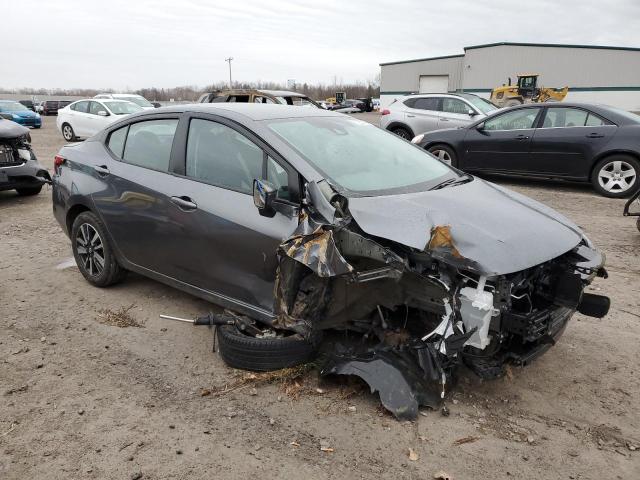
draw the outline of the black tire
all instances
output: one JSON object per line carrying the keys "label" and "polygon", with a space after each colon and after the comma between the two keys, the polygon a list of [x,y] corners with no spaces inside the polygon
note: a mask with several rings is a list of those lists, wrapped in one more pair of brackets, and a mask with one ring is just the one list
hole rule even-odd
{"label": "black tire", "polygon": [[[614,154],[599,161],[595,166],[592,172],[591,181],[594,188],[601,195],[612,198],[624,198],[629,196],[638,189],[640,182],[640,162],[633,157],[622,154]],[[630,184],[624,179],[632,177],[606,179],[604,175],[612,175],[617,174],[618,169],[624,175],[634,175],[633,179]],[[609,182],[615,182],[610,186]]]}
{"label": "black tire", "polygon": [[62,126],[61,128],[63,137],[66,141],[71,142],[77,140],[77,138],[73,129],[71,125],[65,122]]}
{"label": "black tire", "polygon": [[391,132],[406,140],[411,141],[413,137],[412,133],[406,128],[397,126],[390,129]]}
{"label": "black tire", "polygon": [[[454,150],[450,146],[443,144],[436,144],[429,147],[428,151],[438,158],[446,163],[450,163],[450,165],[456,168],[458,167],[458,161],[457,156]],[[451,161],[449,162],[446,161],[446,157],[443,158],[439,152],[445,152]]]}
{"label": "black tire", "polygon": [[34,126],[34,129],[39,129],[42,127],[40,126]]}
{"label": "black tire", "polygon": [[[117,283],[123,279],[127,272],[118,263],[111,245],[107,236],[105,227],[97,216],[91,212],[83,212],[77,216],[73,223],[71,234],[71,240],[74,257],[80,271],[88,282],[97,287],[106,287]],[[101,247],[94,247],[93,252],[86,253],[81,253],[82,246],[79,240],[79,235],[82,236],[81,229],[86,225],[90,226],[91,229],[98,234]],[[103,266],[99,269],[99,260],[95,257],[102,252]],[[87,256],[93,254],[93,260],[90,262]]]}
{"label": "black tire", "polygon": [[224,325],[217,328],[217,337],[220,355],[226,364],[234,368],[256,371],[271,371],[295,366],[309,362],[315,357],[317,350],[314,344],[304,339],[297,334],[284,337],[268,338],[258,338],[250,336],[242,332],[232,325]]}
{"label": "black tire", "polygon": [[40,193],[42,189],[42,185],[40,185],[36,187],[28,187],[16,188],[16,190],[19,196],[31,196],[36,195]]}

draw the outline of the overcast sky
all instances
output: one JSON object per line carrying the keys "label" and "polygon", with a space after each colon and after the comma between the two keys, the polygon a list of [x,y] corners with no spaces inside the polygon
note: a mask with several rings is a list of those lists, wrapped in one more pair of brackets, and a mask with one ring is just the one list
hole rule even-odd
{"label": "overcast sky", "polygon": [[512,0],[398,0],[388,1],[362,0],[236,0],[232,1],[176,0],[0,0],[2,47],[0,58],[0,87],[91,88],[137,89],[143,87],[200,86],[229,78],[226,57],[233,56],[233,80],[252,81],[261,80],[333,83],[334,76],[347,82],[374,79],[382,62],[462,53],[463,46],[504,41],[552,43],[573,43],[640,47],[640,0],[538,0],[531,2]]}

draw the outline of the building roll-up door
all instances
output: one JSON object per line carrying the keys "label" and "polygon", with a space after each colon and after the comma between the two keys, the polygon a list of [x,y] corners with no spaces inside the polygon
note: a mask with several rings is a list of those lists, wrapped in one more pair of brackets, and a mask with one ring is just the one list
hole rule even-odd
{"label": "building roll-up door", "polygon": [[421,75],[419,78],[419,93],[447,93],[449,85],[449,79],[448,75]]}

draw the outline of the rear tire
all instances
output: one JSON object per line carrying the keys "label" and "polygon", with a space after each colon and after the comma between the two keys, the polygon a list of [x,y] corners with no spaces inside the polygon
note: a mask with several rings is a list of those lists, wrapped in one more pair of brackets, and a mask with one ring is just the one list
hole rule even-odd
{"label": "rear tire", "polygon": [[217,328],[217,335],[220,355],[226,364],[234,368],[256,371],[269,371],[292,367],[309,362],[316,356],[316,348],[314,344],[297,334],[284,337],[266,338],[258,338],[250,336],[237,329],[234,325],[224,325]]}
{"label": "rear tire", "polygon": [[621,154],[616,154],[605,158],[596,164],[593,170],[591,181],[596,191],[601,195],[612,198],[625,198],[637,190],[640,183],[640,162],[633,157]]}
{"label": "rear tire", "polygon": [[442,162],[447,164],[456,168],[458,167],[458,162],[456,154],[454,150],[450,146],[442,144],[437,144],[428,148],[428,151]]}
{"label": "rear tire", "polygon": [[400,137],[406,140],[411,141],[413,137],[412,134],[407,128],[403,127],[393,127],[390,131]]}
{"label": "rear tire", "polygon": [[28,187],[16,188],[16,190],[19,196],[31,196],[36,195],[40,193],[42,189],[42,185],[40,185],[36,187]]}
{"label": "rear tire", "polygon": [[77,140],[77,138],[73,129],[70,124],[66,123],[64,123],[61,128],[63,137],[66,141],[70,141],[69,142]]}
{"label": "rear tire", "polygon": [[71,232],[72,249],[78,268],[88,282],[97,287],[106,287],[119,282],[125,277],[126,271],[118,263],[102,222],[94,213],[86,211],[78,215],[74,221]]}

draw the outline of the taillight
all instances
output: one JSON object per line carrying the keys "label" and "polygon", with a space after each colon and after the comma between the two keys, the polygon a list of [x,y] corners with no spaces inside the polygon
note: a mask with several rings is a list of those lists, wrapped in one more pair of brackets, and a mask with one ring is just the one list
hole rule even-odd
{"label": "taillight", "polygon": [[58,171],[59,167],[61,167],[65,160],[65,158],[59,155],[56,155],[54,158],[54,169],[55,173],[59,173]]}
{"label": "taillight", "polygon": [[384,109],[381,111],[381,115],[387,115],[391,113],[390,110],[386,109]]}

